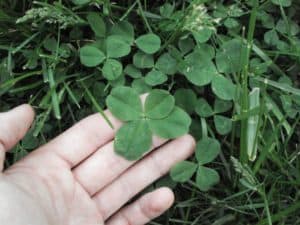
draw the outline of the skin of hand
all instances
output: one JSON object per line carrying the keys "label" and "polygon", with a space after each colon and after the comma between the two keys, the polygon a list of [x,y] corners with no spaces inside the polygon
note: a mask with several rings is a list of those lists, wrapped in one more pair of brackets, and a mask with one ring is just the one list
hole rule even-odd
{"label": "skin of hand", "polygon": [[174,198],[173,192],[167,188],[161,188],[153,192],[146,194],[131,204],[124,206],[134,196],[150,184],[168,172],[171,167],[176,163],[187,158],[193,153],[195,145],[194,139],[188,135],[169,141],[153,137],[153,143],[152,150],[140,160],[133,162],[128,161],[113,152],[113,139],[116,131],[122,123],[111,115],[109,111],[104,111],[114,126],[114,129],[110,128],[105,120],[97,113],[82,120],[53,140],[29,154],[29,155],[2,172],[5,153],[21,140],[31,125],[34,118],[34,112],[30,106],[22,105],[8,112],[0,113],[0,224],[21,225],[121,225],[143,225],[161,214],[173,204]]}

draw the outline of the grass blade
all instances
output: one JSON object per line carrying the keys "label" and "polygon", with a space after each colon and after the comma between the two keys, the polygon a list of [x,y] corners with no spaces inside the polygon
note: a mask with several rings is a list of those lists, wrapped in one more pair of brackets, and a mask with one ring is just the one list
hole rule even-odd
{"label": "grass blade", "polygon": [[60,109],[58,96],[56,90],[56,83],[55,83],[53,71],[51,67],[49,67],[48,70],[49,83],[51,94],[52,103],[54,112],[56,119],[60,120],[61,118],[61,114]]}
{"label": "grass blade", "polygon": [[111,122],[104,112],[100,105],[98,104],[96,99],[94,97],[90,91],[86,86],[83,81],[80,81],[81,84],[85,90],[86,93],[89,98],[93,104],[94,106],[102,116],[107,122],[112,129],[114,128],[113,124]]}
{"label": "grass blade", "polygon": [[[254,115],[256,116],[250,116],[248,119],[248,129],[247,150],[248,156],[250,161],[254,161],[256,159],[257,151],[257,139],[258,135],[259,119],[259,115]],[[256,108],[260,106],[260,90],[259,88],[255,88],[250,92],[249,97],[249,110]]]}

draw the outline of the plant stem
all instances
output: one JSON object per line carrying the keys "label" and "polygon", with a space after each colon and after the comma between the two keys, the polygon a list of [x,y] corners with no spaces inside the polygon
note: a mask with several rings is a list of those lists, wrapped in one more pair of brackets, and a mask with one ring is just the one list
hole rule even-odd
{"label": "plant stem", "polygon": [[[254,34],[256,23],[256,19],[258,7],[259,5],[258,0],[254,0],[254,5],[251,14],[249,24],[249,28],[247,37],[247,41],[246,50],[244,49],[242,57],[242,63],[243,67],[242,76],[242,87],[241,108],[241,113],[246,113],[248,110],[249,106],[248,97],[249,93],[248,86],[248,81],[249,77],[248,76],[249,68],[250,54],[252,49]],[[246,118],[241,120],[241,129],[240,150],[240,160],[243,165],[247,162],[247,142],[248,134],[247,136],[248,130],[248,119]]]}

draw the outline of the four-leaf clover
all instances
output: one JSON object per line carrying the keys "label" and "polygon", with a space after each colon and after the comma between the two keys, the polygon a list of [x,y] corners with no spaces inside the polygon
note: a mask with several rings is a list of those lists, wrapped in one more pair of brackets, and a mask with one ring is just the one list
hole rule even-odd
{"label": "four-leaf clover", "polygon": [[174,97],[164,90],[153,89],[147,96],[144,105],[138,93],[133,88],[127,87],[117,87],[112,90],[106,101],[108,108],[112,113],[116,117],[125,123],[117,132],[114,143],[115,152],[130,160],[137,160],[150,149],[152,142],[152,135],[156,135],[163,138],[169,139],[176,138],[185,134],[189,131],[191,120],[188,114],[183,110],[175,105],[175,101]]}

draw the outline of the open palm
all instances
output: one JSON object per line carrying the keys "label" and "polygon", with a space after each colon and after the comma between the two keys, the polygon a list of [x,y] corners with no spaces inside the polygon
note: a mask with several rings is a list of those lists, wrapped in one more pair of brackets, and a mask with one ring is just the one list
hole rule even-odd
{"label": "open palm", "polygon": [[[131,162],[115,154],[113,150],[113,139],[116,130],[120,127],[121,123],[108,112],[105,112],[115,127],[111,129],[104,119],[98,114],[89,116],[47,144],[41,147],[5,171],[0,176],[0,211],[7,208],[13,211],[15,217],[5,216],[0,216],[0,224],[61,225],[94,225],[98,224],[117,225],[141,225],[156,217],[170,207],[174,200],[172,191],[167,188],[162,188],[147,194],[129,205],[123,207],[129,200],[151,183],[168,172],[175,163],[184,159],[191,155],[194,149],[194,141],[192,137],[187,135],[169,142],[154,137],[152,149],[156,150],[148,154],[139,161]],[[25,134],[33,119],[33,111],[29,106],[23,105],[9,112],[0,114],[0,164],[3,165],[4,151],[13,147]]]}

